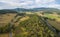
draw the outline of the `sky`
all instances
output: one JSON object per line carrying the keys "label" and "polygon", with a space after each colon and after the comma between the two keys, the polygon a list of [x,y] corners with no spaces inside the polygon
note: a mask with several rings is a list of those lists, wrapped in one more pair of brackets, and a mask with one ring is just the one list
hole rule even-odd
{"label": "sky", "polygon": [[60,9],[60,0],[0,0],[0,9],[6,9],[19,8],[25,8],[27,9],[32,8],[36,8],[45,7],[52,8],[56,8]]}

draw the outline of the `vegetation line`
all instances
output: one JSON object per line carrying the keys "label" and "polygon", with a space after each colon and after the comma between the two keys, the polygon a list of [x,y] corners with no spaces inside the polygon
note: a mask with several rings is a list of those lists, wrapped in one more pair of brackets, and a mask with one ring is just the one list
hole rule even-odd
{"label": "vegetation line", "polygon": [[43,17],[39,18],[41,19],[41,22],[45,22],[43,24],[45,23],[46,27],[47,25],[50,30],[51,28],[51,32],[52,31],[56,34],[58,34],[58,37],[60,37],[59,33],[57,33],[56,29],[51,26],[47,21],[48,20],[43,18]]}
{"label": "vegetation line", "polygon": [[44,21],[49,28],[50,29],[54,32],[56,33],[56,29],[51,26],[47,21],[46,19],[42,18],[41,17],[42,21]]}

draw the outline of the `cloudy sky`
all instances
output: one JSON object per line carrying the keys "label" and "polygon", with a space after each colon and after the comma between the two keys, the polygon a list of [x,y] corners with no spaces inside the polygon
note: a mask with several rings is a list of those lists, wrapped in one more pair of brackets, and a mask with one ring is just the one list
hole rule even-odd
{"label": "cloudy sky", "polygon": [[18,8],[33,8],[46,7],[55,8],[59,8],[60,10],[60,0],[0,0],[0,9],[5,9]]}

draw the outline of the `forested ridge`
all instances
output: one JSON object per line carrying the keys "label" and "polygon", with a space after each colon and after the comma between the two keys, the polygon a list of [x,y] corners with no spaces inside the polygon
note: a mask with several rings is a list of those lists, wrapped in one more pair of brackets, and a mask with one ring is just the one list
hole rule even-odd
{"label": "forested ridge", "polygon": [[[0,27],[0,34],[8,33],[13,32],[15,34],[14,37],[59,37],[57,33],[50,29],[49,26],[46,25],[46,21],[45,23],[43,19],[45,18],[44,17],[36,15],[37,14],[29,15],[20,15],[22,16],[18,18],[16,17],[21,16],[17,14],[11,21],[12,22],[8,23],[5,27]],[[24,21],[22,21],[18,20],[24,17],[28,16],[30,18]],[[15,23],[18,22],[19,23],[18,26],[15,26]],[[17,18],[17,19],[15,22],[14,20]],[[17,25],[17,24],[16,23],[16,25]]]}
{"label": "forested ridge", "polygon": [[42,21],[40,16],[34,15],[29,17],[31,18],[25,21],[20,22],[20,23],[15,32],[15,37],[58,37],[58,36],[53,30],[49,29],[50,28],[46,25],[44,24],[47,24]]}

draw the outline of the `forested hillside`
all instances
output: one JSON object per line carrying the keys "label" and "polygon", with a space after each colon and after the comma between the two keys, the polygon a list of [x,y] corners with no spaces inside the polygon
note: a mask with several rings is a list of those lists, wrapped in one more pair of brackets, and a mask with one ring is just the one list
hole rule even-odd
{"label": "forested hillside", "polygon": [[55,32],[49,28],[46,24],[46,22],[45,24],[43,20],[42,22],[42,17],[35,15],[31,16],[30,14],[30,17],[29,15],[30,19],[20,22],[19,26],[17,27],[15,33],[15,37],[57,37],[59,36],[55,33],[57,32]]}
{"label": "forested hillside", "polygon": [[8,10],[9,9],[4,10],[0,10],[0,37],[11,37],[9,36],[16,37],[60,37],[60,10],[59,9],[51,8],[38,8],[30,9],[16,8],[18,9],[14,9]]}

